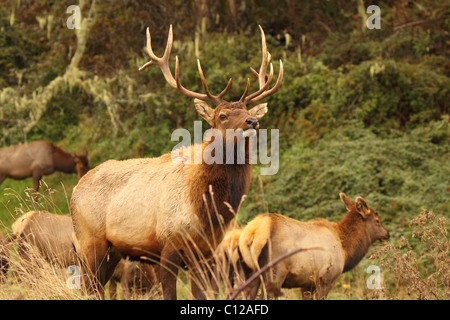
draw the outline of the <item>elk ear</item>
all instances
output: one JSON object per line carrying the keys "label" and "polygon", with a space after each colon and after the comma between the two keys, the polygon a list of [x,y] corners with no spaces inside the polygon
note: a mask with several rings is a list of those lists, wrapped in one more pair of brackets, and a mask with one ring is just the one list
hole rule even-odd
{"label": "elk ear", "polygon": [[355,208],[355,203],[343,193],[340,193],[340,197],[343,202],[348,210],[350,211],[351,209]]}
{"label": "elk ear", "polygon": [[207,103],[203,101],[198,99],[194,99],[194,101],[195,107],[198,113],[213,127],[214,125],[214,109],[211,108]]}
{"label": "elk ear", "polygon": [[268,112],[267,103],[263,103],[263,104],[256,105],[256,106],[249,110],[249,114],[259,120]]}
{"label": "elk ear", "polygon": [[361,214],[363,218],[366,218],[370,213],[369,208],[366,202],[363,198],[358,196],[355,201],[356,209],[359,214]]}

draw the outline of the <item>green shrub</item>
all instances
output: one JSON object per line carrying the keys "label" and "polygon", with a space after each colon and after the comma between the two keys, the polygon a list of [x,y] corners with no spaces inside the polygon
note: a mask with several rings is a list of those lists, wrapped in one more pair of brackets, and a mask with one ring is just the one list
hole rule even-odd
{"label": "green shrub", "polygon": [[[353,121],[346,126],[336,130],[334,134],[307,147],[300,142],[295,143],[292,148],[283,152],[280,161],[280,168],[277,175],[264,177],[264,198],[270,211],[284,214],[303,220],[319,217],[329,217],[336,219],[343,214],[344,208],[339,199],[339,193],[343,192],[353,198],[361,194],[378,211],[385,221],[399,220],[424,208],[431,208],[437,213],[443,213],[449,210],[448,197],[448,177],[450,173],[448,166],[448,156],[450,149],[450,128],[447,119],[432,123],[427,127],[414,130],[409,134],[401,134],[383,138],[364,128],[360,122]],[[246,219],[264,210],[264,205],[259,200],[262,191],[254,180],[247,206]]]}

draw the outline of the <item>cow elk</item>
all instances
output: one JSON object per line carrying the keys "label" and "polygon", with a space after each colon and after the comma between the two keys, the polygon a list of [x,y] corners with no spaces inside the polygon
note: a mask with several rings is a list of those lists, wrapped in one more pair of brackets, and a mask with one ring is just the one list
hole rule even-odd
{"label": "cow elk", "polygon": [[[259,80],[259,90],[249,95],[250,81],[238,102],[228,102],[223,99],[231,84],[231,79],[221,94],[213,95],[209,90],[199,61],[198,68],[205,94],[188,90],[181,85],[178,58],[176,60],[174,77],[169,67],[169,58],[172,48],[173,38],[171,25],[165,51],[161,59],[153,53],[150,32],[147,28],[147,48],[151,61],[142,66],[140,70],[152,65],[158,65],[170,86],[189,98],[193,98],[197,112],[215,129],[221,131],[225,138],[230,129],[241,133],[245,143],[245,164],[227,164],[207,161],[204,157],[199,164],[172,161],[171,152],[156,158],[134,159],[119,161],[107,161],[87,173],[79,182],[72,196],[70,206],[75,231],[74,242],[77,252],[83,259],[83,274],[89,278],[85,283],[88,294],[96,294],[100,297],[104,285],[112,275],[114,268],[123,255],[137,260],[142,256],[160,261],[160,278],[165,299],[176,299],[176,284],[178,268],[186,264],[191,273],[191,285],[193,296],[198,299],[205,298],[201,283],[195,275],[192,260],[187,256],[193,253],[196,262],[210,256],[223,236],[223,228],[235,217],[224,202],[228,202],[236,211],[243,195],[247,194],[250,182],[252,166],[249,160],[249,140],[244,130],[259,128],[259,120],[268,112],[267,103],[257,105],[247,111],[247,107],[276,92],[281,85],[283,70],[281,60],[279,76],[274,86],[268,89],[273,77],[273,68],[270,63],[270,73],[266,79],[270,56],[267,51],[264,33],[261,27],[263,58],[259,72],[254,71]],[[199,147],[204,151],[212,141],[204,141],[201,145],[191,146],[191,151]],[[208,213],[213,199],[217,205],[218,215]],[[203,198],[211,186],[215,196]],[[216,109],[212,108],[207,102],[215,103]]]}
{"label": "cow elk", "polygon": [[116,267],[114,273],[109,282],[109,292],[111,300],[116,300],[118,291],[117,284],[121,283],[121,293],[122,299],[130,299],[135,294],[142,296],[153,292],[152,290],[157,288],[160,282],[157,274],[159,270],[157,265],[153,265],[148,263],[144,263],[137,261],[131,261],[127,258],[121,260]]}
{"label": "cow elk", "polygon": [[39,257],[54,265],[66,268],[71,265],[77,265],[78,261],[77,256],[72,244],[73,227],[70,215],[59,215],[44,211],[30,211],[17,219],[12,226],[14,241],[17,243],[19,256],[25,269],[30,269],[34,264],[35,260]]}
{"label": "cow elk", "polygon": [[[389,238],[389,232],[382,226],[377,212],[368,206],[364,198],[358,197],[353,201],[342,192],[340,196],[348,211],[346,215],[337,223],[331,222],[325,219],[315,219],[307,222],[303,222],[278,214],[261,214],[255,217],[244,229],[239,240],[239,248],[244,262],[250,271],[247,270],[247,277],[268,263],[287,253],[299,248],[311,248],[312,250],[297,253],[281,261],[263,274],[265,288],[275,296],[279,295],[281,288],[301,288],[303,299],[325,299],[337,278],[344,272],[349,271],[357,265],[367,252],[370,245],[378,240],[385,240]],[[250,297],[255,298],[261,282],[258,278],[247,290]]]}
{"label": "cow elk", "polygon": [[41,178],[46,175],[50,175],[56,171],[67,173],[76,173],[80,179],[89,169],[87,154],[81,155],[69,154],[49,141],[41,140],[22,144],[5,147],[0,149],[0,186],[6,178],[19,180],[31,177],[33,178],[33,189],[37,192],[39,188]]}

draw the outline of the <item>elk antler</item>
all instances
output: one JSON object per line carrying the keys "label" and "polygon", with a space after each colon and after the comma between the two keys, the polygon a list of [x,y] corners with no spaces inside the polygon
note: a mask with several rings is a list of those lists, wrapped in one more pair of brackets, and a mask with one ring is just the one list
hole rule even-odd
{"label": "elk antler", "polygon": [[[278,90],[281,85],[282,80],[284,72],[283,68],[283,64],[280,59],[280,69],[276,84],[269,90],[265,91],[268,88],[273,77],[273,66],[270,62],[271,58],[270,54],[267,50],[266,40],[264,32],[261,26],[259,26],[261,32],[262,40],[262,61],[259,73],[252,68],[250,68],[252,72],[256,75],[259,80],[259,85],[260,89],[252,94],[246,96],[248,89],[248,84],[246,91],[242,97],[240,101],[247,105],[253,104],[263,99],[264,98],[273,94]],[[270,72],[268,78],[266,82],[266,77],[267,67],[270,63]]]}
{"label": "elk antler", "polygon": [[178,58],[176,55],[175,75],[174,79],[169,67],[169,59],[173,43],[172,25],[170,25],[168,39],[165,51],[162,57],[160,58],[155,55],[152,49],[151,42],[151,37],[149,29],[148,27],[146,31],[147,37],[147,50],[151,60],[139,68],[139,72],[145,69],[150,65],[157,64],[160,68],[165,78],[169,85],[187,97],[199,99],[205,101],[209,101],[218,104],[223,101],[223,97],[231,86],[231,79],[229,80],[225,89],[217,96],[212,95],[208,89],[205,77],[199,60],[197,60],[199,72],[202,84],[206,93],[204,94],[191,91],[182,86],[179,77],[179,63]]}

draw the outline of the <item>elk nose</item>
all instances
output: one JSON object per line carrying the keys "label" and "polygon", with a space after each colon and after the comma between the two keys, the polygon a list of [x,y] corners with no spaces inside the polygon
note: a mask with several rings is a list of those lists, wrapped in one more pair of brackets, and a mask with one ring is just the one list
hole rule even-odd
{"label": "elk nose", "polygon": [[246,121],[247,124],[254,129],[256,129],[258,125],[258,120],[256,118],[250,117],[252,118],[248,118]]}

